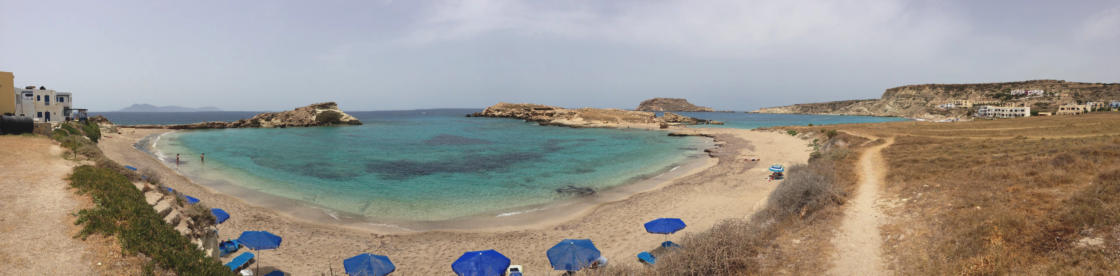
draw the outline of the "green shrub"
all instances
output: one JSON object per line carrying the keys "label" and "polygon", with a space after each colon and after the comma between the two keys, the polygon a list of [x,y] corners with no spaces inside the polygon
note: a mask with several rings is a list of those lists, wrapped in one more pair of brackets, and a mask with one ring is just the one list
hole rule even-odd
{"label": "green shrub", "polygon": [[97,124],[93,122],[87,121],[83,126],[82,124],[82,129],[86,137],[87,137],[94,143],[98,143],[99,139],[101,136],[100,128]]}
{"label": "green shrub", "polygon": [[316,116],[316,122],[323,124],[328,124],[337,123],[342,118],[342,114],[334,111],[324,111]]}
{"label": "green shrub", "polygon": [[187,237],[182,236],[163,220],[145,201],[141,192],[134,188],[127,177],[111,169],[86,165],[76,168],[69,179],[72,187],[77,189],[78,193],[90,195],[96,205],[92,208],[79,211],[77,223],[83,226],[78,236],[83,239],[93,234],[114,235],[118,238],[124,251],[128,253],[141,253],[149,257],[156,263],[181,275],[232,275],[231,271],[216,260],[207,257],[190,242]]}
{"label": "green shrub", "polygon": [[832,139],[836,136],[838,135],[838,131],[834,129],[831,129],[826,131],[826,137],[831,140]]}
{"label": "green shrub", "polygon": [[787,134],[792,135],[790,136],[795,136],[799,133],[795,130],[787,130]]}

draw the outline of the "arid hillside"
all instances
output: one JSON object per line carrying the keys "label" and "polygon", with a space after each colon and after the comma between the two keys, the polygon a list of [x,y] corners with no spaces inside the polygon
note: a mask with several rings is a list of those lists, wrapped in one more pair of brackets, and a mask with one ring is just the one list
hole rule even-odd
{"label": "arid hillside", "polygon": [[[968,117],[976,107],[939,108],[939,105],[967,101],[971,104],[1031,106],[1033,111],[1050,112],[1056,111],[1059,105],[1066,103],[1080,103],[1094,101],[1108,101],[1120,100],[1120,83],[1093,83],[1071,82],[1059,80],[1032,80],[1017,82],[965,84],[927,84],[909,85],[887,89],[880,99],[839,101],[764,108],[754,111],[761,113],[791,113],[890,116],[930,119],[957,118]],[[1035,94],[1025,94],[1024,91],[1035,91]]]}
{"label": "arid hillside", "polygon": [[838,126],[839,131],[881,137],[893,137],[895,143],[883,150],[887,173],[880,200],[885,203],[882,236],[884,261],[893,272],[905,275],[919,274],[992,275],[1008,274],[1069,275],[1113,274],[1120,270],[1120,264],[1115,261],[1120,251],[1120,113],[1108,112],[1076,116],[1062,116],[951,123],[903,122]]}

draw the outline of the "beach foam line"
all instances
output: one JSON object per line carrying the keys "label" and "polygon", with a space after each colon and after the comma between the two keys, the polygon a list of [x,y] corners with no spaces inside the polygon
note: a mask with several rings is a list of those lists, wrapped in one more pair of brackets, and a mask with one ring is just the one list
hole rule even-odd
{"label": "beach foam line", "polygon": [[670,169],[668,172],[672,172],[680,168],[682,166],[677,165],[679,166],[676,166]]}
{"label": "beach foam line", "polygon": [[502,217],[518,215],[522,214],[544,210],[546,208],[533,208],[535,209],[531,209],[522,211],[518,211],[503,213],[497,215],[494,217]]}

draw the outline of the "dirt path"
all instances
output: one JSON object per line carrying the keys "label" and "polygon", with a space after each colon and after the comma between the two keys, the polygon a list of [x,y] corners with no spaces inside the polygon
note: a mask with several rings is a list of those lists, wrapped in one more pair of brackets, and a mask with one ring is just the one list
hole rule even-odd
{"label": "dirt path", "polygon": [[74,219],[70,214],[80,207],[81,202],[69,189],[65,179],[75,164],[60,157],[64,150],[44,137],[10,136],[0,136],[0,192],[0,226],[0,275],[84,275],[93,274],[94,256],[86,244],[72,237],[76,228],[73,224]]}
{"label": "dirt path", "polygon": [[880,151],[893,143],[893,138],[886,138],[884,143],[869,148],[863,152],[858,164],[859,172],[859,181],[855,196],[849,203],[844,215],[839,234],[834,238],[833,243],[836,249],[832,268],[829,274],[836,275],[886,275],[881,254],[882,241],[879,228],[883,221],[883,216],[880,210],[876,205],[879,191],[885,178],[886,170],[885,164]]}

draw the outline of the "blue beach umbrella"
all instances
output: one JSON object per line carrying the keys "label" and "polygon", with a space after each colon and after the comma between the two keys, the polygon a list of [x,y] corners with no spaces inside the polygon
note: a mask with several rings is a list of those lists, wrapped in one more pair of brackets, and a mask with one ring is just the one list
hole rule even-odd
{"label": "blue beach umbrella", "polygon": [[200,202],[200,200],[191,196],[185,195],[184,196],[185,198],[189,204],[196,204]]}
{"label": "blue beach umbrella", "polygon": [[364,253],[344,260],[343,262],[346,273],[352,276],[382,276],[387,275],[395,271],[395,266],[387,256]]}
{"label": "blue beach umbrella", "polygon": [[511,264],[511,260],[507,257],[496,251],[492,250],[476,251],[466,252],[451,265],[454,272],[460,276],[501,276]]}
{"label": "blue beach umbrella", "polygon": [[547,251],[547,255],[551,265],[555,270],[572,271],[577,271],[588,266],[602,255],[600,252],[589,239],[565,239]]}
{"label": "blue beach umbrella", "polygon": [[259,273],[259,264],[261,263],[259,251],[260,250],[274,249],[280,246],[282,239],[281,237],[266,231],[245,231],[238,237],[238,242],[248,248],[258,251],[256,264],[258,275]]}
{"label": "blue beach umbrella", "polygon": [[216,219],[215,223],[220,224],[224,222],[230,218],[230,217],[229,213],[222,209],[218,208],[213,208],[212,207],[211,212],[216,218]]}
{"label": "blue beach umbrella", "polygon": [[772,172],[774,172],[779,173],[784,172],[784,168],[782,165],[778,164],[774,164],[768,169]]}
{"label": "blue beach umbrella", "polygon": [[281,237],[266,231],[245,231],[238,238],[239,243],[253,250],[259,250],[274,249],[280,246],[282,239]]}
{"label": "blue beach umbrella", "polygon": [[671,234],[685,228],[686,224],[681,219],[677,218],[658,218],[643,224],[647,232],[657,234]]}

